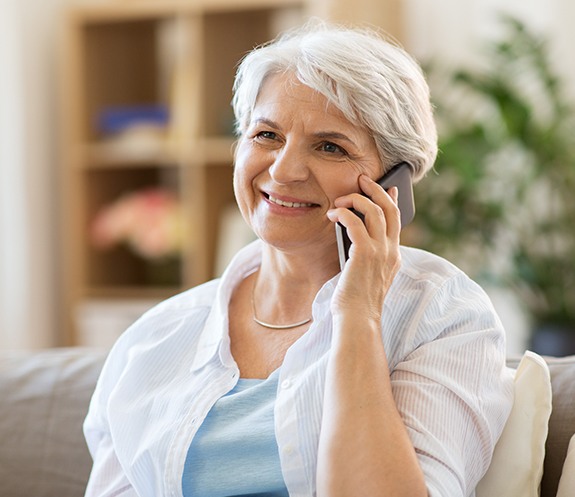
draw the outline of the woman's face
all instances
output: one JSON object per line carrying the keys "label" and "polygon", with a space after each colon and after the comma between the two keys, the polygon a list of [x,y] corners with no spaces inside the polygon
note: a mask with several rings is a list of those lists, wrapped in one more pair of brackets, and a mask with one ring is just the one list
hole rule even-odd
{"label": "woman's face", "polygon": [[325,213],[334,206],[334,200],[340,196],[359,191],[358,179],[361,173],[377,180],[382,170],[374,140],[366,130],[351,123],[325,97],[299,82],[294,76],[281,74],[270,76],[263,85],[247,128],[239,141],[235,159],[234,188],[237,201],[243,216],[258,236],[270,245],[286,250],[302,247],[321,249],[335,244],[334,228]]}

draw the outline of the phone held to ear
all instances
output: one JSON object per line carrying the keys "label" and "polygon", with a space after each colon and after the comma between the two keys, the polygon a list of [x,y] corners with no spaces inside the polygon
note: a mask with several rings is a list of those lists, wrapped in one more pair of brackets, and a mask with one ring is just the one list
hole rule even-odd
{"label": "phone held to ear", "polygon": [[[410,165],[404,161],[396,165],[381,178],[376,182],[386,190],[394,186],[398,187],[398,206],[400,211],[401,223],[402,228],[408,224],[413,220],[415,214],[415,210],[411,175],[413,170]],[[338,222],[335,225],[338,250],[341,270],[343,270],[345,263],[349,257],[349,250],[351,246],[351,241],[348,236],[346,228]],[[350,209],[363,220],[364,216],[356,210]]]}

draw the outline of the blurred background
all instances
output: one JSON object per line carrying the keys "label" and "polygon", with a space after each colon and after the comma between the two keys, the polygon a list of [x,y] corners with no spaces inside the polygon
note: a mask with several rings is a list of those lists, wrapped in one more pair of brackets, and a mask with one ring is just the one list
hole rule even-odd
{"label": "blurred background", "polygon": [[509,354],[519,354],[528,347],[550,355],[575,354],[575,150],[574,145],[575,59],[573,55],[575,4],[569,0],[300,0],[3,0],[0,32],[0,348],[36,348],[77,345],[107,347],[141,313],[161,299],[220,274],[230,255],[252,238],[234,208],[231,187],[232,116],[229,104],[235,63],[247,50],[313,15],[347,22],[367,22],[385,29],[422,63],[430,81],[440,129],[440,154],[434,171],[416,187],[417,221],[404,232],[404,243],[429,249],[453,260],[488,290],[507,330]]}

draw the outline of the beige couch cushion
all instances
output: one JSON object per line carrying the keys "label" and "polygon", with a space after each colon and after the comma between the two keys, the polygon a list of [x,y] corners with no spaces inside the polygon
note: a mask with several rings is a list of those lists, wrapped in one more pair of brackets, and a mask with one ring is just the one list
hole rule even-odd
{"label": "beige couch cushion", "polygon": [[104,359],[104,353],[82,349],[54,349],[40,352],[1,352],[0,362],[0,496],[5,497],[82,497],[91,466],[91,459],[81,433],[83,419]]}
{"label": "beige couch cushion", "polygon": [[477,487],[476,492],[477,497],[538,497],[540,483],[542,477],[549,418],[550,419],[552,395],[549,369],[543,358],[533,352],[527,351],[519,364],[515,373],[514,386],[514,404],[502,434],[496,446],[491,465],[486,474]]}

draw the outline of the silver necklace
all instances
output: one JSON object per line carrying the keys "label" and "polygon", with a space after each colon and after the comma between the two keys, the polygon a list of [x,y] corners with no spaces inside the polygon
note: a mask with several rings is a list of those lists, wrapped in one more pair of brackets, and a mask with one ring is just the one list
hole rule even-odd
{"label": "silver necklace", "polygon": [[282,325],[279,325],[267,323],[258,319],[256,315],[255,300],[254,296],[255,292],[255,281],[252,290],[252,301],[253,321],[259,325],[268,329],[281,330],[289,329],[298,327],[308,323],[313,319],[311,317],[295,323]]}

